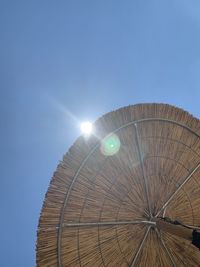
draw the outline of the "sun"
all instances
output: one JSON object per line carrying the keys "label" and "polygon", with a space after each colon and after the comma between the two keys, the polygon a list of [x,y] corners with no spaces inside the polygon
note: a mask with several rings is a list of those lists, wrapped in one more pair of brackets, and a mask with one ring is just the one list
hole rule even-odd
{"label": "sun", "polygon": [[92,132],[93,127],[91,122],[87,121],[83,122],[82,122],[80,126],[81,130],[82,133],[86,135],[90,135]]}

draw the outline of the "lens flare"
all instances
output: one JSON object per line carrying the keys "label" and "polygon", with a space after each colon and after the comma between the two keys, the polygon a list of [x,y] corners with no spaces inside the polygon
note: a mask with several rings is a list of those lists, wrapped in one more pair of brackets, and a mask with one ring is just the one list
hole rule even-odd
{"label": "lens flare", "polygon": [[110,134],[104,138],[101,142],[101,151],[103,155],[107,156],[111,156],[115,154],[119,151],[120,147],[120,141],[117,135],[115,134]]}

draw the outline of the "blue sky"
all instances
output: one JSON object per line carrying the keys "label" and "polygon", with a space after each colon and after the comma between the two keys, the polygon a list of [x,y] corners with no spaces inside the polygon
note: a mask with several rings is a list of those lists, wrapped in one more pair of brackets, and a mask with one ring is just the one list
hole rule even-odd
{"label": "blue sky", "polygon": [[79,128],[79,122],[86,120],[94,121],[100,116],[109,111],[126,105],[144,102],[156,102],[173,104],[186,110],[200,118],[200,0],[136,0],[132,1],[106,0],[97,1],[93,0],[72,0],[58,1],[52,0],[18,1],[0,0],[0,79],[1,177],[0,196],[1,218],[0,222],[1,236],[1,267],[28,267],[35,266],[35,252],[36,232],[39,215],[43,200],[52,174],[61,158],[80,133]]}

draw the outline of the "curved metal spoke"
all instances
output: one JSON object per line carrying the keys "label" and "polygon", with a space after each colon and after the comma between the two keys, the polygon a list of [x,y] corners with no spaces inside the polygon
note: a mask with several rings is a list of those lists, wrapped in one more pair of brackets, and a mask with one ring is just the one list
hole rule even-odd
{"label": "curved metal spoke", "polygon": [[135,224],[144,224],[153,225],[151,226],[156,225],[156,222],[150,221],[136,220],[132,220],[134,221],[114,221],[98,222],[89,222],[69,223],[65,223],[61,226],[64,227],[77,227],[94,226],[111,226],[118,225]]}
{"label": "curved metal spoke", "polygon": [[180,190],[190,179],[195,172],[200,168],[200,163],[198,163],[194,169],[190,172],[184,180],[175,191],[169,198],[157,213],[155,217],[156,217],[164,210],[174,197]]}
{"label": "curved metal spoke", "polygon": [[174,261],[170,251],[169,250],[166,245],[163,239],[161,234],[156,227],[156,232],[158,236],[159,237],[164,249],[165,249],[166,253],[168,256],[170,260],[173,265],[173,267],[177,267]]}
{"label": "curved metal spoke", "polygon": [[139,255],[142,249],[147,238],[149,232],[151,228],[151,226],[149,226],[147,230],[141,243],[135,256],[130,266],[130,267],[134,267],[138,258]]}
{"label": "curved metal spoke", "polygon": [[142,169],[142,173],[144,181],[145,186],[145,190],[148,206],[150,217],[152,217],[151,209],[150,200],[148,188],[148,183],[146,175],[143,161],[142,157],[141,148],[139,137],[138,129],[137,128],[137,124],[135,123],[134,125],[136,133],[136,142],[138,150],[140,161]]}

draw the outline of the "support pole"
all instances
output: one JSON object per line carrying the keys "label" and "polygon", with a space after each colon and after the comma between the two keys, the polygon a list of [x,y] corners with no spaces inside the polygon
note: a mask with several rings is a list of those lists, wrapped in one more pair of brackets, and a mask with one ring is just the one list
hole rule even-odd
{"label": "support pole", "polygon": [[191,229],[186,228],[180,225],[176,225],[163,220],[158,218],[157,220],[156,218],[156,225],[158,229],[164,232],[170,233],[171,234],[182,238],[187,240],[192,241],[192,234],[193,230]]}
{"label": "support pole", "polygon": [[199,231],[196,229],[191,229],[182,225],[177,225],[164,220],[160,218],[155,218],[156,226],[157,229],[163,232],[166,232],[172,235],[174,235],[182,238],[189,241],[200,250],[200,231]]}

